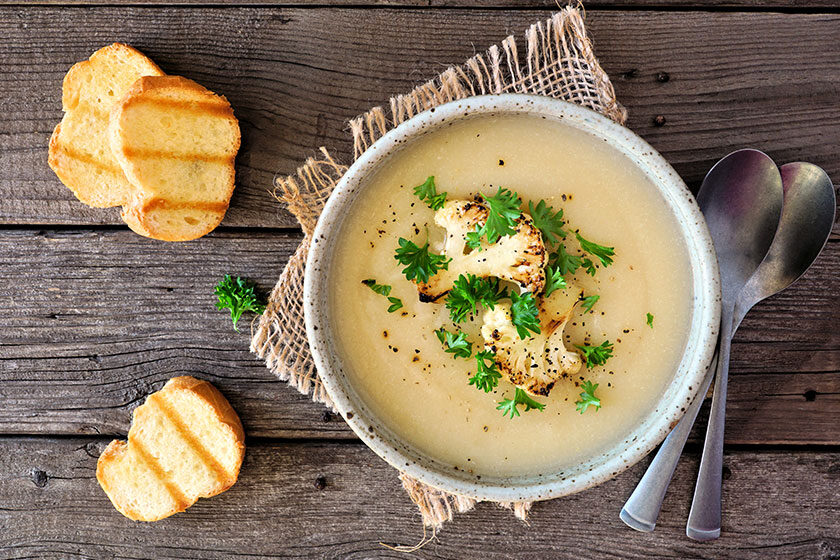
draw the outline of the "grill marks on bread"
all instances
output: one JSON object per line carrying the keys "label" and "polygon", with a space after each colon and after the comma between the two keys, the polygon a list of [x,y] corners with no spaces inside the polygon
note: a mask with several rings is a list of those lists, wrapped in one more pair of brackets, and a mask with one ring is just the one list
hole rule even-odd
{"label": "grill marks on bread", "polygon": [[109,129],[111,149],[130,181],[136,188],[136,197],[123,209],[129,226],[140,234],[168,241],[183,241],[197,238],[213,230],[224,217],[234,186],[234,159],[240,145],[240,133],[238,123],[227,100],[192,81],[178,76],[139,78],[112,111]]}
{"label": "grill marks on bread", "polygon": [[116,43],[98,50],[88,60],[75,64],[65,76],[62,88],[62,103],[64,115],[51,136],[48,152],[48,163],[60,179],[81,202],[93,207],[109,207],[123,205],[130,200],[133,188],[111,151],[107,135],[108,124],[111,108],[128,90],[137,79],[145,75],[162,76],[163,72],[154,62],[132,47]]}
{"label": "grill marks on bread", "polygon": [[236,481],[244,454],[244,433],[238,417],[228,402],[211,384],[189,377],[178,377],[169,381],[162,390],[150,395],[144,404],[136,409],[127,442],[115,440],[104,451],[97,464],[97,479],[116,508],[124,515],[134,520],[155,521],[184,510],[201,497],[211,497],[227,489]]}

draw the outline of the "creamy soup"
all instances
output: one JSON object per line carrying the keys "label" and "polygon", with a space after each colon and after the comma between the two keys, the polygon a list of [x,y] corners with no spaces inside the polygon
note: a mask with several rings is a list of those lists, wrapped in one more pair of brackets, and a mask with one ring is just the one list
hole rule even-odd
{"label": "creamy soup", "polygon": [[[429,133],[393,155],[374,176],[343,223],[331,270],[330,298],[339,353],[343,355],[351,381],[370,409],[398,435],[423,453],[470,473],[494,476],[528,475],[553,471],[579,463],[620,442],[655,404],[676,370],[686,343],[692,296],[688,256],[676,222],[648,178],[630,160],[594,136],[551,120],[522,115],[474,117]],[[448,355],[433,331],[441,327],[467,332],[474,349],[482,349],[481,312],[471,321],[454,326],[443,304],[419,302],[416,286],[404,277],[394,255],[400,236],[421,245],[429,238],[433,252],[442,253],[443,230],[434,224],[434,212],[412,193],[430,174],[449,199],[472,199],[478,192],[492,196],[500,185],[518,193],[524,202],[544,200],[556,209],[563,208],[569,231],[579,230],[588,240],[615,248],[614,263],[591,276],[580,269],[568,280],[601,297],[587,314],[579,304],[565,330],[565,346],[608,340],[614,345],[613,354],[602,366],[584,367],[572,377],[558,381],[548,397],[533,397],[546,405],[543,411],[531,410],[511,419],[496,409],[498,401],[514,396],[515,387],[503,379],[493,392],[485,393],[468,384],[477,362]],[[577,412],[576,405],[584,379],[596,384],[602,408]],[[361,282],[368,278],[392,287],[391,296],[401,299],[404,307],[389,314],[387,299]],[[571,235],[564,244],[571,254],[582,253]]]}

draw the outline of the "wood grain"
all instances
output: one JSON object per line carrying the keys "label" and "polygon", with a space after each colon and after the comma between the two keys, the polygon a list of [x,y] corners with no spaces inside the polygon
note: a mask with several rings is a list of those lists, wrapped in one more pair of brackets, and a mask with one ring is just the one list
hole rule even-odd
{"label": "wood grain", "polygon": [[[170,73],[185,75],[230,98],[243,127],[243,147],[237,161],[237,189],[225,224],[231,226],[290,226],[294,221],[267,194],[274,172],[287,173],[323,143],[347,161],[350,147],[345,120],[426,79],[513,33],[520,35],[530,23],[548,16],[549,10],[450,9],[434,10],[380,8],[376,10],[285,8],[4,7],[0,9],[0,34],[5,38],[0,67],[0,222],[11,224],[120,224],[116,210],[94,210],[79,204],[45,165],[47,140],[60,115],[60,83],[68,68],[104,44],[119,40],[139,47]],[[588,10],[587,24],[602,64],[613,79],[619,99],[630,109],[629,126],[646,138],[669,159],[692,187],[696,187],[709,166],[732,149],[748,146],[762,148],[779,161],[808,160],[823,166],[834,177],[840,176],[840,162],[837,158],[840,122],[836,101],[840,78],[840,15],[715,12],[672,12]],[[663,128],[652,124],[657,114],[667,118]],[[667,83],[656,78],[662,72],[669,74]]]}
{"label": "wood grain", "polygon": [[[124,518],[113,508],[95,481],[95,462],[106,441],[86,439],[0,439],[0,444],[0,558],[86,557],[225,558],[241,557],[324,558],[526,558],[694,558],[739,559],[836,558],[840,553],[840,510],[836,506],[836,489],[840,479],[840,452],[729,452],[725,457],[723,536],[717,542],[701,544],[688,540],[683,533],[697,466],[697,453],[688,453],[679,466],[654,533],[635,533],[621,523],[617,512],[641,474],[641,465],[590,491],[533,506],[529,526],[515,520],[510,512],[485,503],[443,528],[434,542],[410,556],[383,548],[379,543],[413,545],[423,536],[416,510],[399,485],[395,472],[360,444],[249,443],[239,481],[226,493],[198,503],[186,512],[156,523],[135,523]],[[325,486],[319,490],[314,482],[322,476]]]}
{"label": "wood grain", "polygon": [[[227,272],[254,278],[263,292],[268,292],[299,239],[299,234],[267,231],[219,232],[189,244],[162,244],[121,230],[40,232],[26,229],[0,231],[0,253],[7,260],[0,269],[0,303],[6,311],[5,330],[0,340],[0,361],[3,371],[0,387],[0,433],[43,434],[125,434],[132,409],[174,375],[189,374],[210,380],[224,392],[242,417],[249,436],[354,438],[340,419],[324,418],[324,409],[276,381],[260,361],[248,352],[248,333],[235,333],[225,312],[214,309],[213,285]],[[759,305],[745,321],[734,342],[727,434],[729,443],[840,444],[840,310],[836,271],[840,268],[840,242],[831,242],[812,270],[788,291]]]}

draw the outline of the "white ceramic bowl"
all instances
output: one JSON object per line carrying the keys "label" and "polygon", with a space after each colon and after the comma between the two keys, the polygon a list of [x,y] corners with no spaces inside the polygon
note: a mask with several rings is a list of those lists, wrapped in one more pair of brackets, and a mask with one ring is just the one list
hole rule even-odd
{"label": "white ceramic bowl", "polygon": [[[588,109],[551,98],[516,94],[471,97],[446,104],[413,117],[375,142],[348,170],[331,196],[317,225],[307,263],[304,287],[304,303],[307,334],[319,375],[339,411],[356,434],[377,454],[396,468],[434,487],[450,492],[485,500],[516,501],[549,499],[579,491],[607,480],[638,461],[659,443],[677,422],[697,393],[714,350],[720,319],[720,288],[715,252],[703,218],[691,193],[670,165],[649,145],[629,130]],[[571,468],[538,476],[495,478],[467,473],[421,453],[399,437],[369,409],[353,388],[334,343],[328,298],[329,278],[335,242],[348,208],[356,196],[366,187],[368,179],[388,157],[422,134],[453,121],[483,115],[511,114],[535,114],[559,121],[603,139],[631,159],[651,180],[651,184],[658,189],[678,222],[689,254],[693,289],[693,301],[688,339],[683,357],[671,381],[655,407],[631,431],[627,438],[609,450]]]}

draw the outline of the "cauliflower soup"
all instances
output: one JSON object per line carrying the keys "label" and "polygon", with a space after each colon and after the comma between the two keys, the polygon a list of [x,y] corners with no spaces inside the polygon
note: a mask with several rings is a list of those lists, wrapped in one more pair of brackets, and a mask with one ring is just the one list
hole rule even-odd
{"label": "cauliflower soup", "polygon": [[575,465],[620,442],[654,406],[675,373],[685,348],[693,294],[688,254],[675,219],[647,177],[627,157],[594,136],[556,121],[524,115],[475,116],[426,133],[389,157],[358,196],[343,223],[331,266],[329,296],[337,347],[351,383],[367,406],[405,442],[427,455],[465,471],[494,477],[541,474]]}

